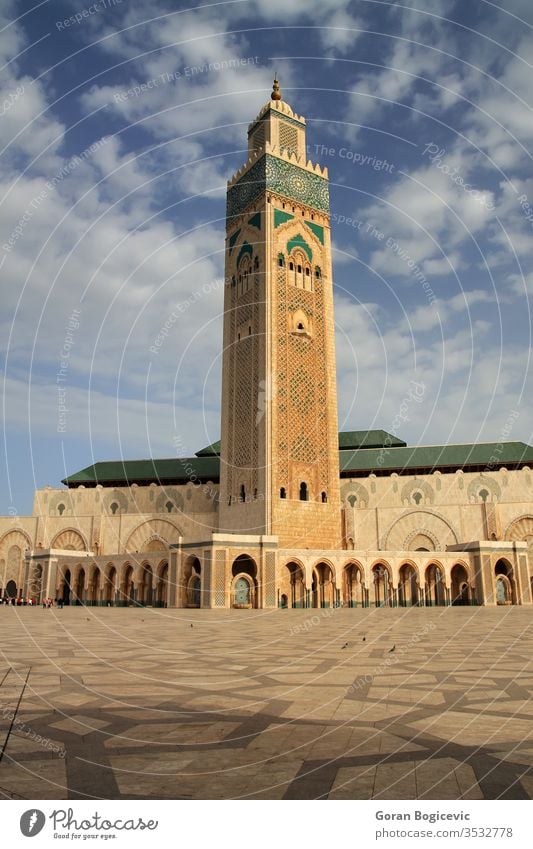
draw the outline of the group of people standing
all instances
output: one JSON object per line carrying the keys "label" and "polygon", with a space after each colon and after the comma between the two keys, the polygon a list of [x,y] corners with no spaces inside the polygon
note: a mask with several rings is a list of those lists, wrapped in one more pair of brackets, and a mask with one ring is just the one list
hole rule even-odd
{"label": "group of people standing", "polygon": [[[15,597],[5,596],[0,599],[0,604],[15,606],[38,606],[38,601],[34,598]],[[55,607],[62,609],[64,604],[63,599],[43,598],[42,603],[43,609],[49,609]]]}

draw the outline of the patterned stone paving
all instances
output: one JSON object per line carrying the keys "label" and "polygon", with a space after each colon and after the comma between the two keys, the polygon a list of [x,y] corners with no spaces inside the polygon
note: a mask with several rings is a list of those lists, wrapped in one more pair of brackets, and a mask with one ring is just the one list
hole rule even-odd
{"label": "patterned stone paving", "polygon": [[533,798],[533,609],[524,608],[461,608],[393,610],[196,611],[83,608],[52,610],[0,607],[0,794],[7,798],[153,798],[516,799]]}

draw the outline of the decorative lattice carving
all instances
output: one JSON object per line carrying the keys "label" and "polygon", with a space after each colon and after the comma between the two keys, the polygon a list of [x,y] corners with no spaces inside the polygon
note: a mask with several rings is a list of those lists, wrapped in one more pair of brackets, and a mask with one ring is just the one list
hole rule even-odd
{"label": "decorative lattice carving", "polygon": [[265,582],[264,590],[265,592],[264,599],[266,607],[274,607],[276,603],[275,587],[276,571],[276,556],[274,552],[267,552],[265,556]]}
{"label": "decorative lattice carving", "polygon": [[214,597],[214,607],[221,607],[225,606],[225,551],[218,550],[215,554],[213,589]]}
{"label": "decorative lattice carving", "polygon": [[298,146],[298,132],[296,128],[285,122],[281,121],[279,124],[279,146],[281,151],[286,150],[291,153],[296,153]]}
{"label": "decorative lattice carving", "polygon": [[257,150],[264,147],[265,139],[265,127],[263,122],[257,128],[254,133],[252,139],[252,149]]}

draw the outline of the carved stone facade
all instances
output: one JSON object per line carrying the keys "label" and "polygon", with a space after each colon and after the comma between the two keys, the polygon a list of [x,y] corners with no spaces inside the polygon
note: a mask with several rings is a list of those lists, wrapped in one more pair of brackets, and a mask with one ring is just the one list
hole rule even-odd
{"label": "carved stone facade", "polygon": [[332,279],[327,171],[306,160],[305,122],[282,101],[270,101],[250,127],[250,159],[228,184],[223,356],[220,529],[228,532],[278,536],[279,545],[339,546],[341,540]]}
{"label": "carved stone facade", "polygon": [[494,455],[483,460],[483,446],[422,448],[419,462],[402,441],[376,430],[357,438],[337,432],[337,418],[331,253],[327,170],[306,160],[305,121],[280,99],[275,85],[273,97],[249,127],[249,159],[228,184],[220,459],[213,445],[184,460],[97,464],[66,479],[69,489],[38,489],[31,517],[0,517],[0,595],[14,599],[61,599],[70,604],[224,608],[245,608],[481,604],[532,604],[533,556],[532,449],[519,443],[497,444]]}

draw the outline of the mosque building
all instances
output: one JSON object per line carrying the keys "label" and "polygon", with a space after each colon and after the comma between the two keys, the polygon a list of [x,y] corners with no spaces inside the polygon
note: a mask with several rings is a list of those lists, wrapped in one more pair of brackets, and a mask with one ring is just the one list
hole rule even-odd
{"label": "mosque building", "polygon": [[227,196],[222,382],[221,440],[198,451],[194,457],[96,463],[65,478],[65,487],[36,490],[32,516],[0,518],[0,596],[13,598],[57,598],[68,604],[189,608],[269,608],[532,604],[533,572],[533,448],[521,442],[412,446],[381,430],[338,432],[328,170],[306,159],[306,122],[284,101],[275,80],[272,95],[248,128],[248,160],[228,183]]}

